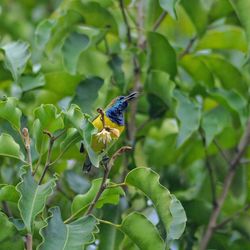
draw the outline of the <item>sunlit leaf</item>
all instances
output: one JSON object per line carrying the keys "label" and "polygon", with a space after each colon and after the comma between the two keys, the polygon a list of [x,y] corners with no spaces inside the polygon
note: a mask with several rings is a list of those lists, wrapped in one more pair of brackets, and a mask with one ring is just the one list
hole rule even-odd
{"label": "sunlit leaf", "polygon": [[[172,47],[168,41],[167,38],[160,34],[155,32],[149,32],[148,35],[148,39],[149,51],[148,55],[149,63],[149,69],[152,70],[158,70],[163,71],[169,74],[171,79],[173,79],[177,73],[176,56],[175,50]],[[161,52],[164,51],[164,53]]]}
{"label": "sunlit leaf", "polygon": [[198,103],[192,101],[181,93],[180,91],[175,90],[174,93],[174,97],[177,101],[176,113],[177,117],[180,121],[180,125],[179,134],[177,140],[177,145],[180,146],[199,128],[201,113],[201,109],[199,104],[198,106]]}
{"label": "sunlit leaf", "polygon": [[[155,226],[143,215],[137,212],[134,212],[125,217],[120,228],[139,248],[140,249],[146,250],[159,249],[164,249],[164,242]],[[143,229],[143,234],[142,232]],[[147,236],[149,237],[144,237]]]}
{"label": "sunlit leaf", "polygon": [[21,110],[18,108],[17,107],[17,99],[12,97],[9,97],[4,100],[1,100],[0,103],[0,117],[9,121],[13,127],[17,130],[20,130],[21,123],[20,121],[22,114]]}
{"label": "sunlit leaf", "polygon": [[42,212],[45,206],[47,198],[51,195],[55,186],[55,178],[53,178],[46,183],[39,186],[34,179],[30,171],[27,167],[23,167],[22,169],[21,182],[17,186],[17,190],[20,194],[20,198],[18,202],[18,207],[20,211],[21,216],[28,232],[32,232],[31,231],[33,227],[34,221],[37,215]]}
{"label": "sunlit leaf", "polygon": [[22,88],[23,91],[27,91],[35,89],[41,87],[45,85],[45,79],[43,74],[40,74],[36,76],[30,75],[26,75],[21,77],[20,80],[20,84]]}
{"label": "sunlit leaf", "polygon": [[88,48],[89,44],[89,40],[88,36],[74,32],[67,37],[62,48],[62,52],[64,61],[65,69],[72,74],[75,74],[77,70],[77,64],[81,53]]}
{"label": "sunlit leaf", "polygon": [[93,233],[97,232],[96,224],[96,220],[94,217],[90,216],[83,217],[78,219],[73,222],[68,224],[64,224],[61,217],[61,213],[59,207],[55,207],[50,209],[51,215],[47,223],[47,227],[43,228],[40,233],[42,235],[43,241],[38,249],[41,250],[82,250],[84,245],[90,243],[94,241],[94,237]]}
{"label": "sunlit leaf", "polygon": [[[85,212],[90,204],[93,200],[100,187],[102,180],[103,179],[96,179],[92,181],[92,184],[90,188],[87,193],[78,195],[74,198],[72,205],[72,214],[81,214]],[[108,203],[111,204],[118,204],[121,195],[124,195],[124,190],[120,187],[116,187],[114,188],[109,188],[104,191],[101,196],[96,205],[97,208],[101,208],[103,205]],[[112,183],[109,184],[112,185]]]}
{"label": "sunlit leaf", "polygon": [[186,223],[187,218],[186,217],[185,212],[180,202],[172,195],[170,193],[167,188],[166,188],[159,183],[159,175],[152,170],[148,168],[137,168],[131,171],[130,171],[125,180],[126,183],[135,187],[142,191],[153,203],[159,216],[163,223],[168,236],[168,240],[176,239],[180,238],[185,229]]}
{"label": "sunlit leaf", "polygon": [[26,66],[26,64],[30,57],[29,44],[25,42],[19,41],[15,42],[11,42],[5,45],[0,48],[4,51],[5,58],[4,62],[5,66],[11,73],[15,81],[17,81],[19,77],[23,72]]}
{"label": "sunlit leaf", "polygon": [[2,133],[0,136],[0,156],[16,158],[16,159],[23,160],[24,158],[24,157],[21,151],[20,152],[20,148],[19,144],[16,143],[12,136],[8,134]]}

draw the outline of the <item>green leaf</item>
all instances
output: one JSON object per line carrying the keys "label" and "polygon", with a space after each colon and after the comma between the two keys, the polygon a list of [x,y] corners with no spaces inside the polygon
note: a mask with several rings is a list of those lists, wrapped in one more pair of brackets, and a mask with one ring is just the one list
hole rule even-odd
{"label": "green leaf", "polygon": [[12,202],[17,203],[17,202],[19,199],[19,194],[16,190],[15,186],[11,185],[5,185],[1,187],[0,188],[0,201],[8,201]]}
{"label": "green leaf", "polygon": [[53,178],[45,184],[38,185],[34,179],[29,168],[23,166],[21,177],[21,182],[17,186],[17,190],[20,194],[20,198],[18,203],[18,207],[22,218],[26,228],[28,232],[31,232],[33,227],[34,221],[37,215],[42,212],[45,206],[47,198],[51,195],[55,186],[55,178]]}
{"label": "green leaf", "polygon": [[148,250],[157,249],[161,250],[165,249],[164,241],[162,239],[158,231],[154,225],[143,215],[137,212],[133,212],[127,216],[123,219],[122,224],[120,228],[139,248],[139,249]]}
{"label": "green leaf", "polygon": [[[72,203],[72,214],[74,214],[78,215],[84,213],[87,209],[90,204],[93,200],[100,187],[102,181],[101,177],[100,179],[94,179],[90,188],[87,193],[78,195],[76,196],[75,197]],[[105,204],[109,203],[110,204],[118,204],[121,195],[124,195],[124,190],[120,187],[115,187],[113,188],[107,188],[102,194],[100,198],[96,204],[96,208],[100,208]],[[110,183],[111,186],[114,183]]]}
{"label": "green leaf", "polygon": [[96,223],[96,219],[92,216],[88,216],[80,218],[73,222],[68,224],[64,224],[61,217],[61,213],[59,207],[54,207],[49,210],[51,214],[47,227],[42,229],[40,233],[43,237],[43,241],[38,248],[40,250],[82,250],[84,245],[88,244],[94,241],[94,237],[93,233],[97,233]]}
{"label": "green leaf", "polygon": [[149,32],[148,35],[148,41],[149,51],[148,55],[149,67],[150,70],[158,70],[163,71],[169,74],[171,79],[173,79],[177,73],[176,55],[175,51],[169,43],[167,39],[167,38],[160,34],[155,32]]}
{"label": "green leaf", "polygon": [[19,77],[23,72],[25,68],[26,64],[29,59],[31,55],[29,49],[29,44],[25,42],[19,41],[15,42],[11,42],[1,47],[3,51],[5,56],[4,63],[6,68],[10,71],[12,75],[14,80],[17,81]]}
{"label": "green leaf", "polygon": [[234,90],[215,89],[211,89],[213,90],[209,91],[209,94],[220,103],[226,107],[231,109],[233,111],[238,114],[239,120],[240,120],[242,125],[245,126],[248,117],[247,104],[247,100],[245,99],[238,93]]}
{"label": "green leaf", "polygon": [[200,56],[201,60],[207,65],[210,70],[220,81],[222,86],[225,88],[230,90],[235,88],[243,94],[245,94],[247,90],[247,85],[243,75],[238,68],[237,68],[225,59],[222,57],[215,55],[211,55],[207,56]]}
{"label": "green leaf", "polygon": [[214,85],[214,80],[213,75],[210,70],[208,66],[202,60],[199,56],[191,55],[185,55],[185,56],[181,58],[180,64],[192,77],[197,83],[203,85],[211,87],[215,86]]}
{"label": "green leaf", "polygon": [[172,18],[173,17],[175,19],[177,19],[177,13],[176,15],[175,5],[177,1],[178,0],[159,0],[159,1],[161,8],[168,12]]}
{"label": "green leaf", "polygon": [[9,221],[7,216],[4,213],[0,212],[0,223],[2,230],[0,230],[0,243],[10,236],[10,235],[14,233],[14,229],[13,224]]}
{"label": "green leaf", "polygon": [[139,249],[133,241],[127,236],[126,235],[123,239],[123,241],[121,243],[119,250],[139,250]]}
{"label": "green leaf", "polygon": [[227,0],[217,0],[215,1],[214,1],[209,12],[209,17],[210,21],[216,20],[226,16],[233,12],[233,8],[229,1]]}
{"label": "green leaf", "polygon": [[187,0],[182,0],[181,3],[191,20],[197,31],[198,35],[200,35],[201,36],[205,31],[208,21],[208,14],[206,10],[203,5],[202,1],[200,0],[193,0],[185,1]]}
{"label": "green leaf", "polygon": [[0,156],[10,157],[18,159],[24,161],[24,157],[20,150],[20,148],[19,144],[16,143],[11,135],[3,133],[0,136]]}
{"label": "green leaf", "polygon": [[35,89],[41,87],[45,85],[45,79],[43,74],[40,74],[36,76],[30,75],[26,75],[21,77],[20,80],[20,84],[23,91],[27,91]]}
{"label": "green leaf", "polygon": [[80,83],[77,88],[76,94],[72,102],[80,106],[80,107],[82,111],[87,113],[91,113],[92,109],[92,105],[93,105],[98,96],[98,92],[104,83],[104,80],[98,77],[90,77],[80,82]]}
{"label": "green leaf", "polygon": [[220,134],[226,126],[227,127],[230,123],[231,125],[231,118],[229,113],[226,109],[221,106],[219,106],[215,108],[204,114],[202,118],[201,125],[205,133],[206,145],[207,146],[209,146],[215,137],[215,136]]}
{"label": "green leaf", "polygon": [[72,74],[75,74],[77,70],[77,66],[79,58],[81,53],[88,48],[89,44],[89,37],[83,34],[78,34],[80,33],[73,32],[67,37],[62,48],[62,51],[64,62],[65,67],[68,72]]}
{"label": "green leaf", "polygon": [[0,103],[0,117],[9,121],[14,128],[18,131],[20,131],[21,122],[20,121],[22,114],[21,110],[18,108],[17,107],[17,99],[13,97],[9,97],[5,99],[7,100],[1,100]]}
{"label": "green leaf", "polygon": [[247,42],[244,30],[239,27],[235,26],[228,26],[230,25],[208,30],[199,42],[196,49],[200,50],[205,49],[222,49],[239,50],[243,52],[247,52],[248,45]]}
{"label": "green leaf", "polygon": [[[169,234],[168,240],[179,239],[184,231],[186,223],[186,217],[185,212],[181,204],[174,196],[170,194],[169,190],[163,186],[159,182],[159,174],[148,168],[140,168],[135,168],[134,170],[130,171],[125,180],[126,183],[135,187],[141,190],[153,203],[160,218],[164,225],[168,236]],[[141,228],[140,233],[141,235]]]}
{"label": "green leaf", "polygon": [[174,92],[174,97],[177,101],[176,113],[177,117],[180,121],[181,125],[180,124],[179,134],[177,140],[177,146],[181,146],[186,140],[190,138],[190,137],[199,127],[201,115],[201,109],[199,104],[198,106],[198,103],[192,101],[181,93],[180,91],[176,90]]}
{"label": "green leaf", "polygon": [[250,40],[250,22],[249,17],[250,1],[248,0],[230,0],[230,2],[232,5],[236,13],[242,24],[245,29],[248,40],[249,42]]}

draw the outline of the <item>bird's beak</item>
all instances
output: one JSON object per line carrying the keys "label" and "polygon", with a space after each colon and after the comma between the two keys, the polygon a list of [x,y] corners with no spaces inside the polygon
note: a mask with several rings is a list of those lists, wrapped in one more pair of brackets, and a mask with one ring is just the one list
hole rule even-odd
{"label": "bird's beak", "polygon": [[133,92],[127,96],[126,96],[124,100],[126,101],[130,101],[138,97],[139,96],[139,92],[135,92],[137,91]]}

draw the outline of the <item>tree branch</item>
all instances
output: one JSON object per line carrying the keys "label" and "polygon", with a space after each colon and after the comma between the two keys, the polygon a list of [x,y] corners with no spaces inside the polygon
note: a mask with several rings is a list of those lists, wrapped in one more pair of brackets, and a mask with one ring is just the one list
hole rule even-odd
{"label": "tree branch", "polygon": [[27,152],[27,160],[30,166],[31,172],[33,171],[32,161],[31,152],[31,147],[30,149],[31,142],[28,129],[27,128],[23,128],[22,133],[23,138],[26,152]]}
{"label": "tree branch", "polygon": [[32,235],[31,234],[27,234],[25,237],[25,244],[26,250],[32,250]]}
{"label": "tree branch", "polygon": [[163,11],[159,17],[156,21],[153,26],[153,31],[156,31],[160,25],[167,15],[169,13],[167,11]]}
{"label": "tree branch", "polygon": [[114,162],[118,156],[119,156],[125,152],[131,150],[131,147],[127,146],[123,146],[125,147],[122,147],[114,153],[114,154],[111,158],[108,163],[105,167],[104,170],[104,174],[102,180],[102,182],[98,191],[93,201],[92,201],[85,214],[87,215],[91,214],[94,208],[100,197],[104,191],[107,187],[107,183],[106,183],[110,172],[114,163]]}
{"label": "tree branch", "polygon": [[221,211],[222,207],[224,203],[230,187],[233,179],[235,175],[237,169],[240,163],[241,158],[244,154],[249,144],[250,140],[250,120],[249,120],[244,134],[243,135],[239,143],[237,148],[237,152],[234,157],[230,163],[230,166],[227,174],[224,180],[222,191],[220,196],[217,200],[217,205],[213,210],[206,230],[200,244],[200,250],[204,250],[206,249],[211,238],[216,227],[216,225],[217,219]]}

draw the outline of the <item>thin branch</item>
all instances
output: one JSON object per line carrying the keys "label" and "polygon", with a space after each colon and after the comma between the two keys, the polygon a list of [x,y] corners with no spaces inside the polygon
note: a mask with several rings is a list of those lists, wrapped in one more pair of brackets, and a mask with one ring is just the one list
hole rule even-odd
{"label": "thin branch", "polygon": [[123,18],[124,22],[126,26],[127,32],[127,36],[129,44],[132,43],[131,31],[128,21],[125,10],[125,8],[123,0],[119,0],[119,3]]}
{"label": "thin branch", "polygon": [[213,210],[206,230],[201,241],[200,246],[200,250],[204,250],[206,249],[211,238],[216,227],[216,222],[226,198],[233,179],[235,175],[237,168],[239,167],[240,161],[246,150],[249,144],[250,140],[250,120],[249,120],[244,134],[243,135],[239,143],[237,148],[237,152],[234,157],[230,163],[230,167],[226,176],[224,180],[224,185],[223,183],[222,191],[220,196],[217,200],[217,205]]}
{"label": "thin branch", "polygon": [[31,234],[27,234],[25,237],[25,244],[26,250],[32,250],[32,235]]}
{"label": "thin branch", "polygon": [[197,38],[197,36],[196,36],[191,39],[190,40],[188,44],[187,45],[187,46],[181,54],[180,52],[179,59],[181,59],[190,52],[191,49],[193,45]]}
{"label": "thin branch", "polygon": [[26,152],[27,152],[27,158],[28,164],[30,165],[31,173],[33,170],[32,162],[31,151],[31,147],[30,149],[31,142],[28,129],[27,128],[23,128],[22,133],[23,138]]}
{"label": "thin branch", "polygon": [[209,160],[208,154],[206,146],[206,139],[202,130],[199,131],[202,138],[202,141],[205,155],[205,159],[206,167],[208,171],[210,182],[211,191],[212,199],[213,206],[215,207],[217,206],[216,197],[216,189],[214,177],[213,169],[211,164]]}
{"label": "thin branch", "polygon": [[118,228],[120,227],[120,225],[112,223],[112,222],[104,220],[97,218],[95,218],[99,221],[98,222],[112,226]]}
{"label": "thin branch", "polygon": [[102,180],[102,182],[100,186],[99,190],[96,195],[94,199],[88,208],[85,214],[87,215],[92,213],[93,210],[100,197],[106,188],[107,187],[107,183],[106,183],[110,172],[114,163],[114,162],[118,156],[119,156],[125,152],[132,149],[128,146],[125,146],[116,151],[107,164],[104,169],[104,174]]}
{"label": "thin branch", "polygon": [[226,161],[229,166],[230,166],[230,161],[224,151],[221,147],[217,140],[215,139],[214,138],[213,142],[215,146],[216,146],[224,160]]}
{"label": "thin branch", "polygon": [[214,229],[215,230],[217,230],[223,227],[230,222],[241,215],[243,213],[247,212],[250,208],[250,204],[247,204],[245,207],[240,210],[236,212],[228,218],[224,220],[219,224],[218,223]]}
{"label": "thin branch", "polygon": [[156,31],[160,25],[167,15],[169,13],[167,11],[163,11],[159,17],[156,21],[154,25],[153,26],[153,31]]}

